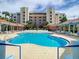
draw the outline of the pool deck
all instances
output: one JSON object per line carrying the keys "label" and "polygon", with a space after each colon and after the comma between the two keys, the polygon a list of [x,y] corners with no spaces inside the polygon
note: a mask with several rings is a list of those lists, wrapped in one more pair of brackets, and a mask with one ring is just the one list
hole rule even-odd
{"label": "pool deck", "polygon": [[15,32],[13,33],[12,33],[0,34],[0,40],[7,40],[11,38],[13,38],[19,35],[16,34],[21,32]]}
{"label": "pool deck", "polygon": [[69,41],[72,46],[74,44],[71,44],[79,39],[79,38],[75,36],[72,36],[63,34],[53,33],[52,36],[60,37],[65,39]]}

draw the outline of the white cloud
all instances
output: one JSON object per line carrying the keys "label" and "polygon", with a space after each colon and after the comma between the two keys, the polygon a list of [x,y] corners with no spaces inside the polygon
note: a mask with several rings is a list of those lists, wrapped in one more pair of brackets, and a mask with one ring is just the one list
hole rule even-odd
{"label": "white cloud", "polygon": [[5,1],[4,0],[2,4],[0,4],[0,10],[4,10],[15,11],[13,10],[18,11],[20,7],[24,6],[29,7],[30,10],[34,10],[34,9],[37,5],[38,4],[42,4],[40,5],[45,6],[50,3],[53,4],[62,4],[63,0],[27,0],[29,1],[25,0],[17,0],[19,1],[15,0],[18,2],[12,3],[8,2],[10,1],[6,2],[6,0]]}
{"label": "white cloud", "polygon": [[[9,0],[6,0],[6,1],[0,0],[4,3],[0,3],[0,11],[6,11],[13,12],[17,12],[21,9],[19,8],[25,6],[25,7],[29,7],[30,12],[31,11],[34,11],[35,9],[39,4],[42,5],[43,8],[39,10],[43,10],[45,8],[47,8],[45,7],[49,4],[50,6],[51,4],[55,5],[60,6],[64,4],[65,4],[64,0],[15,0],[15,2],[14,3],[10,3],[13,1],[7,2],[5,2]],[[73,16],[79,17],[79,5],[76,6],[76,5],[68,9],[62,10],[60,8],[60,12],[64,12],[67,16],[69,18],[75,18]],[[37,9],[37,11],[38,11],[38,10]],[[59,10],[58,9],[58,11],[59,11]]]}
{"label": "white cloud", "polygon": [[61,10],[60,12],[62,12],[66,14],[68,18],[68,19],[79,18],[79,5],[75,5],[77,6],[74,6],[70,8],[65,10]]}

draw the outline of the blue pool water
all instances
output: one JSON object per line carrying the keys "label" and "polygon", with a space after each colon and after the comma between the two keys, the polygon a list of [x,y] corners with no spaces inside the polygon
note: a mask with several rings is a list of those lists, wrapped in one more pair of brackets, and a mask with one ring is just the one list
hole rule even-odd
{"label": "blue pool water", "polygon": [[13,44],[29,44],[27,43],[34,44],[43,46],[54,47],[58,47],[65,46],[68,42],[62,38],[51,36],[51,34],[43,33],[21,33],[17,35],[20,35],[16,37],[9,40],[7,41]]}

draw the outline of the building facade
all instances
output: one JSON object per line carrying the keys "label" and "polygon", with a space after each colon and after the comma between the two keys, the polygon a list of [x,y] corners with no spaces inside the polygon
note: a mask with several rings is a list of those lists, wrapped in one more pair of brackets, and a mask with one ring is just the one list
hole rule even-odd
{"label": "building facade", "polygon": [[24,29],[24,25],[18,23],[14,23],[7,21],[5,20],[7,19],[1,19],[0,17],[0,33],[8,33],[6,32],[7,30],[9,34],[9,31],[13,32],[14,31],[23,30]]}
{"label": "building facade", "polygon": [[55,10],[51,8],[47,8],[46,14],[46,18],[48,23],[53,23],[54,25],[55,21]]}
{"label": "building facade", "polygon": [[46,13],[29,13],[29,21],[36,25],[38,27],[44,24],[42,23],[45,23],[46,21]]}
{"label": "building facade", "polygon": [[17,22],[15,23],[20,23],[20,13],[15,13],[11,14],[11,19],[15,20]]}
{"label": "building facade", "polygon": [[65,17],[67,16],[63,13],[55,13],[55,18],[54,22],[56,25],[62,23],[63,19],[63,17]]}
{"label": "building facade", "polygon": [[74,34],[75,33],[79,35],[79,18],[75,18],[77,19],[73,19],[67,20],[67,21],[60,24],[60,30],[64,32]]}
{"label": "building facade", "polygon": [[34,24],[39,27],[40,26],[44,24],[46,22],[50,23],[48,24],[52,23],[52,25],[56,25],[60,23],[61,23],[61,17],[65,15],[66,14],[60,13],[56,13],[54,9],[52,8],[47,8],[46,12],[38,13],[39,12],[35,13],[37,12],[32,12],[32,13],[28,11],[30,10],[26,7],[21,7],[20,10],[20,14],[14,14],[13,18],[16,19],[16,22],[19,23],[26,25],[28,21],[32,22]]}
{"label": "building facade", "polygon": [[26,24],[27,22],[28,20],[29,22],[29,12],[27,7],[22,7],[20,10],[20,23],[22,24]]}

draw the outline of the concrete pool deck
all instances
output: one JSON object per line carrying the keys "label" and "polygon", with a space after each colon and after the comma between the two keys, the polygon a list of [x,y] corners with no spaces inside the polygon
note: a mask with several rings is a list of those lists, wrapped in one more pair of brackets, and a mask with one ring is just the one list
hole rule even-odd
{"label": "concrete pool deck", "polygon": [[0,34],[0,40],[5,40],[16,37],[17,35],[18,37],[18,33],[26,33],[24,32],[29,33],[52,33],[52,32],[45,30],[26,30],[24,31],[19,31],[11,33],[4,34]]}
{"label": "concrete pool deck", "polygon": [[53,33],[52,36],[60,37],[65,39],[69,41],[72,46],[72,42],[78,41],[77,40],[77,39],[72,37],[72,36],[61,34]]}

